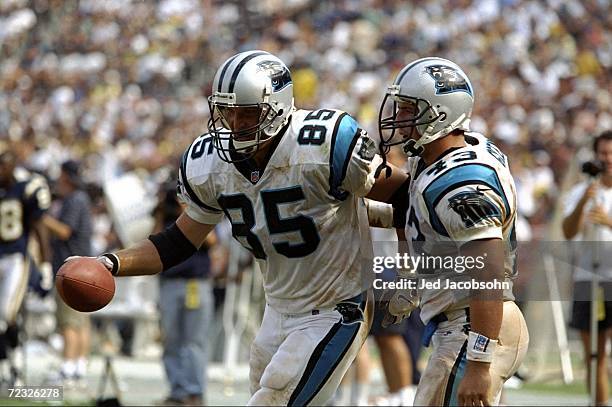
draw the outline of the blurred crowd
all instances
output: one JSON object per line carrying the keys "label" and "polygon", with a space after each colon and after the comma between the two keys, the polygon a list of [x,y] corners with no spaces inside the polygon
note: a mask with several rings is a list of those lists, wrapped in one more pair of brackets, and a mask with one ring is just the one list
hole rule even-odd
{"label": "blurred crowd", "polygon": [[20,141],[21,157],[29,167],[53,175],[64,158],[80,159],[84,163],[86,180],[96,185],[132,169],[150,180],[159,175],[159,170],[177,165],[179,155],[193,138],[207,130],[209,89],[218,64],[234,53],[248,49],[264,49],[276,54],[292,68],[297,107],[340,107],[354,115],[370,133],[376,135],[379,104],[393,75],[410,60],[429,55],[443,56],[460,64],[471,78],[477,98],[472,128],[493,138],[510,157],[521,200],[518,205],[525,220],[522,239],[542,237],[550,212],[550,205],[574,152],[603,129],[612,127],[610,79],[612,64],[612,14],[609,0],[348,0],[328,2],[301,0],[230,1],[190,0],[131,1],[125,0],[5,0],[0,3],[0,136]]}
{"label": "blurred crowd", "polygon": [[[129,172],[137,174],[149,190],[153,207],[174,189],[172,182],[180,156],[193,139],[205,131],[209,113],[207,98],[217,66],[234,53],[259,48],[278,55],[292,70],[296,105],[301,108],[341,108],[355,116],[371,135],[377,136],[378,109],[388,85],[403,66],[417,58],[434,55],[451,59],[463,67],[473,84],[477,101],[471,127],[493,139],[508,156],[518,189],[520,221],[517,231],[519,240],[544,239],[565,175],[583,146],[590,146],[593,137],[612,126],[612,99],[609,92],[612,66],[612,7],[609,0],[341,0],[330,2],[303,0],[0,0],[0,137],[15,140],[21,164],[56,180],[65,161],[77,159],[92,202],[93,254],[121,247],[122,243],[105,206],[103,184]],[[227,249],[221,244],[211,249],[210,275],[218,277],[227,266]],[[177,370],[178,361],[165,351],[164,360],[167,371]],[[229,230],[217,230],[220,244],[229,240]],[[217,306],[223,301],[221,289],[212,298]],[[170,309],[173,302],[166,297],[160,303]],[[203,391],[196,388],[190,396]]]}

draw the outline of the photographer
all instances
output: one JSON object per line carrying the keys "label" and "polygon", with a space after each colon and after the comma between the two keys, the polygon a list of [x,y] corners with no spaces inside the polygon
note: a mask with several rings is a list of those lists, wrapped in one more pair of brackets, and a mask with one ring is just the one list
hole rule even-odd
{"label": "photographer", "polygon": [[[605,249],[612,241],[612,131],[606,131],[594,139],[593,148],[596,160],[585,164],[582,171],[592,176],[590,180],[578,184],[571,191],[565,206],[566,211],[562,226],[565,238],[585,241],[578,257],[574,277],[574,297],[571,326],[580,331],[586,357],[587,369],[587,377],[590,377],[590,365],[589,361],[591,337],[590,332],[591,304],[590,285],[595,271],[601,280],[598,298],[594,300],[599,302],[597,317],[598,321],[596,401],[598,405],[606,405],[608,397],[608,379],[606,350],[606,342],[612,332],[612,262]],[[595,267],[594,254],[595,245],[598,245],[601,260],[599,267]]]}

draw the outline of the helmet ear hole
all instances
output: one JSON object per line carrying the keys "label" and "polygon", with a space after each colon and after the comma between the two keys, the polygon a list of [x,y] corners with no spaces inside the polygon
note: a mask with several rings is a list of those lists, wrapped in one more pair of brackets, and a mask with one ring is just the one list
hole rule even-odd
{"label": "helmet ear hole", "polygon": [[447,116],[448,115],[444,112],[442,112],[441,111],[440,116],[438,120],[440,122],[444,122],[446,120]]}

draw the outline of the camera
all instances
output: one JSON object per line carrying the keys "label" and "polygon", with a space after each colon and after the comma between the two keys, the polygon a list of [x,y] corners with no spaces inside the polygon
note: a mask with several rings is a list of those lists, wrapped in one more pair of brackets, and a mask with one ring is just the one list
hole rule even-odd
{"label": "camera", "polygon": [[585,174],[589,175],[591,177],[595,177],[604,171],[605,167],[604,163],[602,161],[598,160],[592,160],[586,162],[582,164],[582,172]]}

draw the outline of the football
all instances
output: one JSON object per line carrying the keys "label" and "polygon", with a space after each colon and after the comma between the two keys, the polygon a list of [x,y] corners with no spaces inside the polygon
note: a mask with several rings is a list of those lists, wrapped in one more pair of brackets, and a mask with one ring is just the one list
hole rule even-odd
{"label": "football", "polygon": [[55,282],[56,288],[60,296],[67,305],[76,310],[82,312],[91,312],[99,310],[108,304],[113,298],[115,291],[115,283],[114,278],[104,265],[93,258],[82,257],[68,261],[62,265],[58,271]]}

